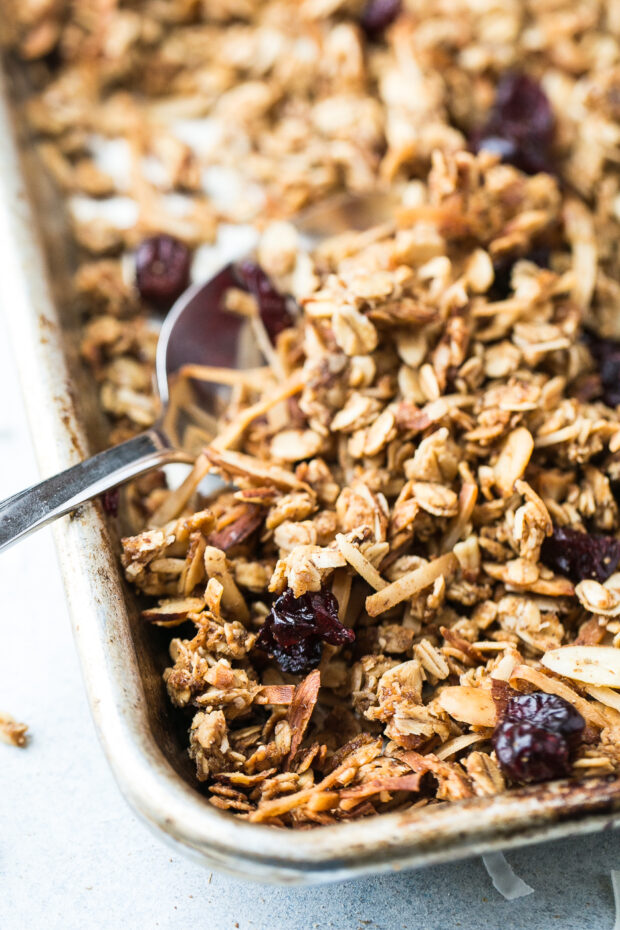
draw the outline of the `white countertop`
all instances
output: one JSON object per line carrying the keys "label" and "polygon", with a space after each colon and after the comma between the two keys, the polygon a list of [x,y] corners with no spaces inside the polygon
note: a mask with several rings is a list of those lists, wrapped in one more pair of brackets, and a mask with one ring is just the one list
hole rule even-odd
{"label": "white countertop", "polygon": [[[0,929],[5,930],[100,930],[205,927],[221,930],[379,930],[500,927],[504,930],[541,928],[613,930],[614,912],[610,870],[620,868],[620,833],[616,832],[525,848],[507,855],[516,872],[535,889],[534,895],[506,902],[495,890],[480,860],[308,889],[286,889],[250,884],[205,870],[174,851],[136,819],[117,790],[96,737],[85,698],[51,534],[47,528],[0,556],[0,709],[30,724],[31,741],[24,751],[0,743]],[[0,322],[0,498],[36,480],[37,474],[4,326]]]}

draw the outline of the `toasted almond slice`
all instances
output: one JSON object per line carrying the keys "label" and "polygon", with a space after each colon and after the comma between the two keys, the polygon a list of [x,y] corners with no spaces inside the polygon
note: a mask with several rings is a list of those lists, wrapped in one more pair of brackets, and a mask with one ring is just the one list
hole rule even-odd
{"label": "toasted almond slice", "polygon": [[478,489],[477,485],[465,481],[459,494],[459,512],[452,520],[446,533],[443,539],[441,548],[445,551],[451,551],[461,538],[472,515],[478,495]]}
{"label": "toasted almond slice", "polygon": [[438,704],[453,718],[471,725],[494,727],[496,720],[496,709],[491,693],[478,687],[461,686],[443,688],[437,699]]}
{"label": "toasted almond slice", "polygon": [[609,617],[615,617],[620,615],[620,600],[615,591],[611,590],[608,584],[603,585],[592,579],[585,579],[577,584],[575,588],[575,593],[584,608],[594,614]]}
{"label": "toasted almond slice", "polygon": [[294,697],[295,689],[295,685],[264,685],[254,699],[254,703],[259,704],[290,705]]}
{"label": "toasted almond slice", "polygon": [[201,611],[205,605],[204,598],[187,597],[173,599],[161,602],[159,606],[142,611],[142,618],[158,626],[167,627],[171,627],[179,625],[185,621],[189,613],[193,613]]}
{"label": "toasted almond slice", "polygon": [[546,652],[541,661],[546,667],[558,674],[571,679],[593,685],[620,688],[620,650],[612,646],[605,646],[597,645],[591,646],[569,645]]}
{"label": "toasted almond slice", "polygon": [[289,770],[303,739],[317,700],[321,682],[320,670],[315,669],[297,686],[288,712],[287,719],[292,732],[290,750],[285,763],[285,770]]}
{"label": "toasted almond slice", "polygon": [[592,685],[588,685],[585,689],[590,695],[600,702],[620,712],[620,694],[610,688]]}
{"label": "toasted almond slice", "polygon": [[206,574],[209,579],[214,578],[221,583],[223,589],[221,597],[223,608],[244,624],[249,620],[249,610],[232,574],[229,563],[223,551],[212,546],[206,546],[204,552],[204,562]]}
{"label": "toasted almond slice", "polygon": [[441,575],[449,575],[453,573],[458,565],[458,561],[453,553],[448,553],[410,572],[386,587],[366,599],[366,609],[370,616],[377,616],[428,587]]}
{"label": "toasted almond slice", "polygon": [[529,431],[524,427],[519,427],[510,433],[495,465],[494,470],[496,483],[503,497],[508,497],[513,491],[515,483],[524,473],[534,448],[534,441]]}

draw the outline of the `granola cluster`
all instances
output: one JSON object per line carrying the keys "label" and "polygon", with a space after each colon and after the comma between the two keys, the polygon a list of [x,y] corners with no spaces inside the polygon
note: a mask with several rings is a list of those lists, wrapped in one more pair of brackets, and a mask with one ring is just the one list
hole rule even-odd
{"label": "granola cluster", "polygon": [[[65,192],[83,261],[75,277],[76,298],[88,316],[82,350],[98,381],[115,441],[151,424],[159,412],[151,381],[157,329],[127,270],[127,250],[163,231],[193,248],[212,241],[222,224],[255,219],[262,231],[256,257],[274,292],[294,297],[297,317],[270,342],[255,294],[231,287],[225,305],[253,322],[267,365],[245,372],[195,366],[181,373],[172,402],[196,409],[190,386],[197,379],[232,386],[229,405],[217,423],[202,417],[204,448],[185,482],[172,492],[158,473],[131,486],[123,504],[136,533],[122,541],[126,578],[154,602],[142,613],[146,622],[177,629],[165,680],[172,703],[188,712],[190,754],[213,804],[253,821],[302,827],[500,792],[515,783],[494,750],[494,736],[510,699],[541,691],[570,703],[585,724],[569,754],[572,777],[620,772],[620,593],[617,487],[620,479],[620,416],[609,392],[609,338],[620,338],[620,192],[617,172],[620,8],[617,3],[406,1],[386,26],[368,29],[368,2],[345,0],[108,3],[21,2],[4,28],[40,86],[26,105],[41,157]],[[502,128],[492,113],[499,80],[516,67],[540,82],[553,114],[553,134],[545,128],[545,153],[554,171],[527,174],[510,164]],[[386,223],[327,239],[308,253],[289,218],[303,206],[339,190],[371,191],[388,185],[398,205]],[[100,152],[121,144],[129,171],[113,171]],[[561,559],[569,529],[580,532],[579,557]],[[219,475],[226,483],[206,498],[198,488],[206,475]],[[126,223],[92,209],[120,199]],[[497,135],[486,147],[472,141],[485,124]],[[225,205],[217,193],[226,180],[236,193]]]}

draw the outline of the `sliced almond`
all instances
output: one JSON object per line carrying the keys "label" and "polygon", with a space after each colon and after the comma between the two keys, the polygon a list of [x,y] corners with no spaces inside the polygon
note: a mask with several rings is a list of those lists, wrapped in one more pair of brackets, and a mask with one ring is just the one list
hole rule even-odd
{"label": "sliced almond", "polygon": [[610,646],[595,645],[591,646],[570,645],[546,652],[542,659],[542,664],[557,674],[581,682],[597,686],[620,688],[620,650]]}
{"label": "sliced almond", "polygon": [[496,483],[503,497],[508,497],[512,492],[516,481],[523,476],[534,447],[534,441],[529,431],[524,427],[520,427],[511,432],[507,439],[494,468]]}
{"label": "sliced almond", "polygon": [[161,601],[159,606],[142,611],[142,617],[158,626],[167,627],[177,626],[186,621],[189,613],[197,613],[204,609],[205,603],[205,598],[187,597],[185,598],[174,599]]}
{"label": "sliced almond", "polygon": [[437,701],[444,711],[455,719],[472,725],[494,727],[496,720],[496,709],[491,693],[480,688],[467,686],[445,687],[438,696]]}
{"label": "sliced almond", "polygon": [[585,689],[587,693],[598,701],[620,712],[620,694],[617,692],[607,687],[588,685]]}
{"label": "sliced almond", "polygon": [[294,697],[295,691],[295,686],[291,685],[264,685],[254,699],[254,703],[261,705],[265,704],[284,705],[290,705]]}

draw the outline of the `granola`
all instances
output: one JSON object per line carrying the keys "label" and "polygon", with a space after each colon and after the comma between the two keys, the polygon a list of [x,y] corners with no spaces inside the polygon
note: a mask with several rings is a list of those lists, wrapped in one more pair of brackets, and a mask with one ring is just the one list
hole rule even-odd
{"label": "granola", "polygon": [[[273,294],[294,297],[296,318],[255,330],[267,364],[247,374],[191,365],[179,386],[197,378],[231,386],[231,401],[182,486],[170,491],[159,474],[135,481],[123,502],[136,533],[122,541],[127,580],[150,599],[143,621],[177,630],[164,677],[171,701],[188,715],[190,755],[212,804],[251,821],[303,828],[393,810],[497,794],[516,782],[496,754],[494,738],[513,696],[539,690],[569,703],[584,720],[583,735],[570,749],[570,777],[620,773],[619,578],[600,537],[619,536],[620,416],[613,391],[620,362],[605,340],[618,339],[620,196],[617,173],[620,19],[616,3],[404,1],[381,27],[363,0],[229,0],[219,3],[25,1],[2,23],[3,37],[30,65],[36,90],[25,105],[41,159],[65,193],[82,261],[75,277],[75,297],[87,318],[82,345],[111,424],[111,443],[151,424],[160,410],[151,385],[157,332],[150,305],[136,285],[131,253],[144,240],[165,233],[200,253],[226,222],[254,221],[261,231],[256,258]],[[290,218],[300,207],[340,190],[371,191],[387,187],[399,202],[392,217],[363,232],[345,232],[306,251]],[[500,132],[496,89],[516,69],[539,83],[549,104],[539,152],[514,153],[508,146],[524,145],[520,126],[482,146],[480,132]],[[581,532],[584,542],[568,573],[548,554],[551,537],[564,526]],[[230,288],[226,307],[259,322],[260,288]],[[223,477],[226,486],[204,499],[198,487],[207,473]],[[121,144],[130,171],[116,171],[109,152]],[[101,208],[121,201],[123,223]],[[218,189],[232,185],[235,195],[225,203]]]}

